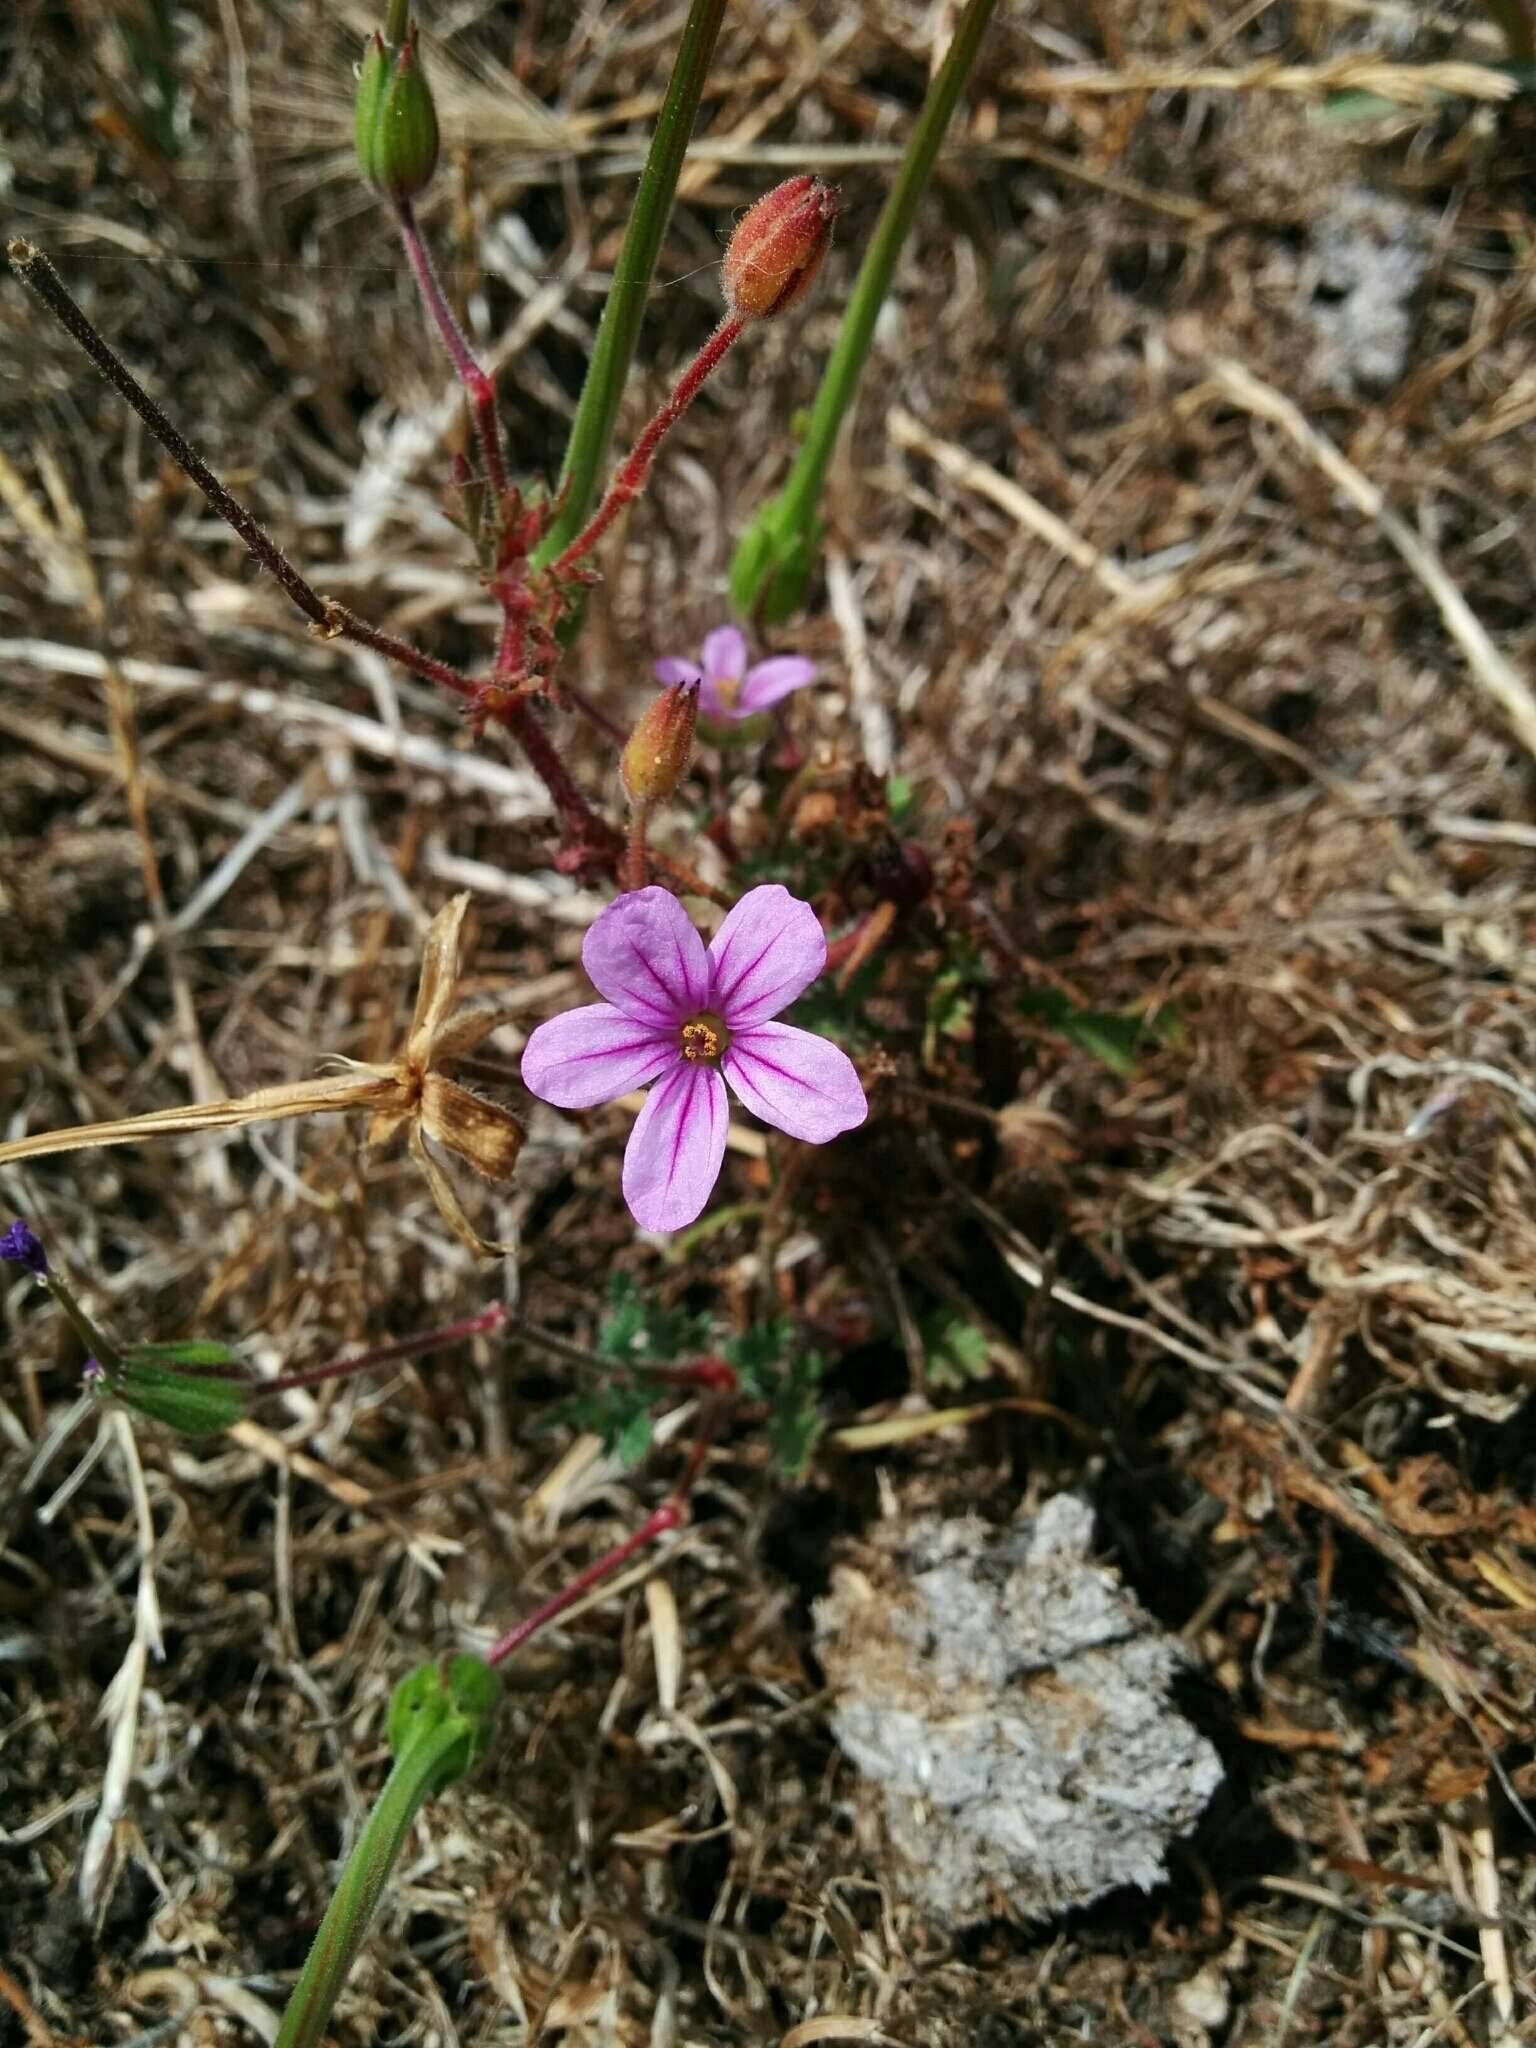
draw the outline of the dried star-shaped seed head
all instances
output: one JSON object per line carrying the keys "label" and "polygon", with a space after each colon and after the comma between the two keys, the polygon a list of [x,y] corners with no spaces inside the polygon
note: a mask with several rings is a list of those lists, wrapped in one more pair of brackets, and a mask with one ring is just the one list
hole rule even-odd
{"label": "dried star-shaped seed head", "polygon": [[510,1112],[471,1093],[438,1070],[443,1062],[467,1055],[505,1019],[494,1008],[450,1011],[459,976],[463,924],[470,898],[466,892],[452,899],[435,917],[426,936],[416,1006],[407,1036],[395,1058],[384,1065],[331,1056],[343,1071],[306,1081],[264,1088],[240,1098],[191,1105],[49,1133],[38,1133],[0,1146],[0,1163],[92,1147],[129,1143],[196,1130],[223,1129],[317,1113],[365,1109],[371,1112],[366,1142],[380,1145],[407,1127],[409,1145],[448,1227],[474,1252],[488,1256],[496,1249],[475,1232],[445,1171],[427,1148],[428,1139],[449,1149],[489,1181],[509,1180],[524,1139],[523,1126]]}
{"label": "dried star-shaped seed head", "polygon": [[442,1215],[462,1241],[481,1254],[495,1250],[475,1232],[449,1179],[427,1148],[427,1138],[446,1147],[485,1178],[496,1183],[510,1179],[525,1136],[522,1124],[509,1111],[472,1093],[437,1070],[439,1063],[468,1055],[504,1020],[496,1009],[451,1009],[459,977],[463,922],[470,900],[463,892],[440,911],[427,932],[413,1020],[401,1050],[387,1068],[365,1069],[393,1082],[394,1099],[379,1102],[369,1122],[367,1144],[382,1145],[408,1126],[408,1146],[424,1174]]}

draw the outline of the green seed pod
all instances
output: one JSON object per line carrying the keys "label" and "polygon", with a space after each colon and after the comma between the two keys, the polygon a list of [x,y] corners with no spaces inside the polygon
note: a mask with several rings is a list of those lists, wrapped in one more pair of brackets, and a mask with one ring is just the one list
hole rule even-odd
{"label": "green seed pod", "polygon": [[[439,135],[434,103],[416,50],[417,32],[413,23],[400,41],[388,41],[377,31],[371,38],[362,64],[355,104],[354,135],[357,158],[364,177],[378,190],[396,201],[413,199],[430,181],[438,159]],[[396,23],[393,10],[389,27]]]}

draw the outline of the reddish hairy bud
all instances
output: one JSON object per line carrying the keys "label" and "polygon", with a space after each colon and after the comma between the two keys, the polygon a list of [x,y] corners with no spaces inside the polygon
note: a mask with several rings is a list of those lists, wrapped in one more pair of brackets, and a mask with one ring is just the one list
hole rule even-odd
{"label": "reddish hairy bud", "polygon": [[698,682],[685,682],[668,687],[655,698],[633,730],[621,756],[621,774],[626,791],[633,803],[646,805],[669,798],[675,792],[687,768],[692,748],[699,692]]}
{"label": "reddish hairy bud", "polygon": [[838,202],[835,189],[807,173],[788,178],[758,200],[741,219],[729,243],[722,269],[722,289],[729,312],[740,321],[775,317],[796,302],[811,285],[830,246]]}

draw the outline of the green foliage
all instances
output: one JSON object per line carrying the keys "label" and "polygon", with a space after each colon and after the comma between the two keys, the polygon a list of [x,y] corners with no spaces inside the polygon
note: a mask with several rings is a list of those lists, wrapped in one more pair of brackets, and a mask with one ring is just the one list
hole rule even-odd
{"label": "green foliage", "polygon": [[[644,1366],[676,1364],[710,1349],[709,1318],[663,1308],[625,1276],[616,1276],[609,1288],[609,1312],[599,1331],[597,1350],[630,1370],[553,1406],[541,1426],[574,1426],[599,1435],[606,1449],[632,1467],[647,1455],[652,1439],[651,1410],[670,1388],[647,1374]],[[793,1320],[780,1317],[751,1326],[717,1348],[736,1375],[742,1400],[766,1408],[765,1432],[777,1463],[790,1476],[799,1476],[823,1427],[817,1392],[829,1366],[820,1352],[795,1352]]]}
{"label": "green foliage", "polygon": [[130,66],[142,91],[137,113],[145,131],[168,161],[182,154],[179,81],[171,0],[123,0],[115,15],[117,31]]}
{"label": "green foliage", "polygon": [[985,1333],[967,1319],[947,1309],[938,1309],[923,1319],[920,1329],[923,1348],[925,1377],[929,1386],[937,1388],[962,1388],[986,1376],[988,1369],[988,1348]]}
{"label": "green foliage", "polygon": [[887,777],[886,794],[889,820],[893,826],[904,822],[913,808],[914,796],[914,784],[910,777],[898,774]]}
{"label": "green foliage", "polygon": [[628,1468],[639,1464],[649,1451],[652,1439],[651,1409],[658,1395],[655,1383],[639,1378],[619,1377],[552,1405],[539,1419],[537,1428],[575,1427],[600,1437],[607,1452],[618,1455]]}
{"label": "green foliage", "polygon": [[710,1322],[706,1315],[670,1309],[645,1294],[628,1274],[616,1274],[609,1283],[608,1312],[599,1328],[596,1345],[599,1354],[625,1364],[670,1363],[706,1347]]}
{"label": "green foliage", "polygon": [[817,1396],[829,1362],[817,1351],[794,1352],[794,1325],[788,1317],[781,1317],[751,1327],[722,1346],[722,1353],[737,1375],[743,1398],[767,1405],[766,1436],[776,1461],[788,1477],[799,1477],[805,1470],[812,1450],[824,1427]]}
{"label": "green foliage", "polygon": [[925,1066],[935,1065],[939,1038],[965,1039],[971,1035],[977,993],[991,981],[990,970],[976,943],[965,933],[952,933],[948,938],[947,957],[930,984],[925,1017],[923,1057]]}
{"label": "green foliage", "polygon": [[1124,1079],[1135,1073],[1138,1057],[1150,1044],[1178,1045],[1182,1034],[1182,1016],[1177,1004],[1156,1005],[1149,1009],[1132,1008],[1120,1011],[1080,1010],[1057,990],[1029,991],[1018,998],[1020,1010],[1098,1058],[1112,1072]]}

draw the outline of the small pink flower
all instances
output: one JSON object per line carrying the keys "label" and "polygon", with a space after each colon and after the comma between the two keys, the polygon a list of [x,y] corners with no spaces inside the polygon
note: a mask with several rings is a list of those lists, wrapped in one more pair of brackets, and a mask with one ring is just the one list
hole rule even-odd
{"label": "small pink flower", "polygon": [[749,667],[746,638],[738,628],[726,625],[713,630],[704,638],[701,667],[676,657],[666,657],[655,663],[655,677],[664,684],[700,682],[699,712],[703,717],[725,724],[739,723],[764,711],[816,679],[816,665],[805,657],[791,655],[772,657]]}
{"label": "small pink flower", "polygon": [[625,1149],[622,1191],[636,1221],[650,1231],[670,1231],[689,1225],[702,1212],[720,1172],[728,1122],[727,1086],[760,1119],[798,1139],[821,1144],[864,1122],[868,1106],[856,1072],[844,1051],[808,1031],[771,1020],[799,997],[824,969],[827,942],[813,910],[776,883],[751,889],[729,913],[707,949],[674,895],[656,886],[621,895],[603,910],[586,933],[582,962],[604,1002],[576,1009],[536,1027],[522,1054],[522,1079],[532,1093],[561,1108],[590,1108],[654,1082]]}

